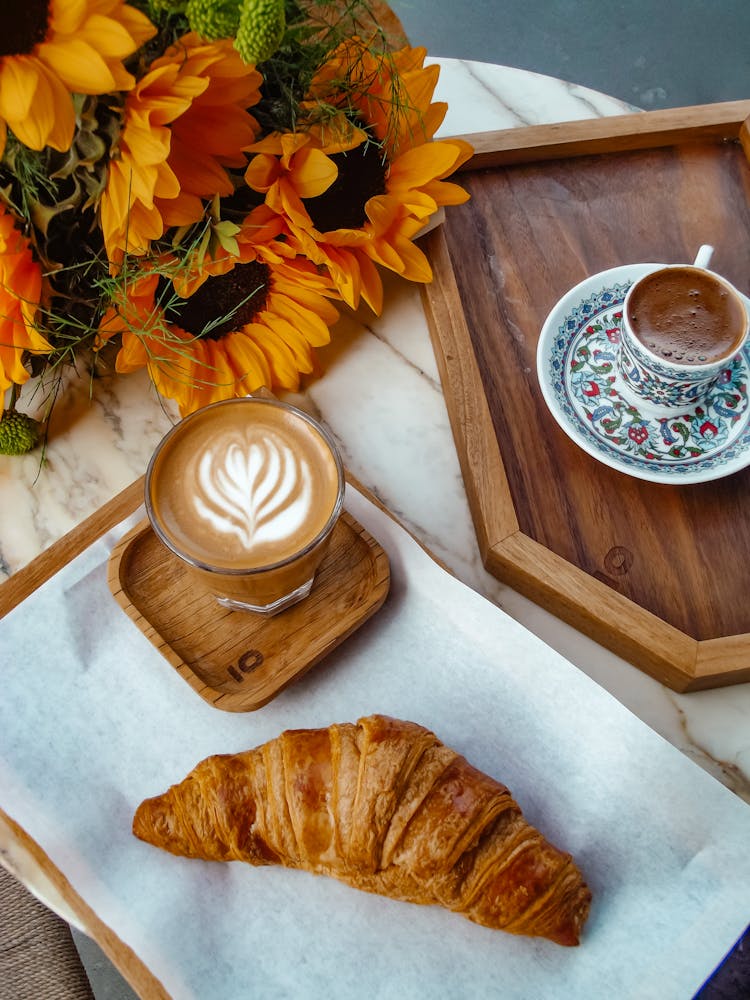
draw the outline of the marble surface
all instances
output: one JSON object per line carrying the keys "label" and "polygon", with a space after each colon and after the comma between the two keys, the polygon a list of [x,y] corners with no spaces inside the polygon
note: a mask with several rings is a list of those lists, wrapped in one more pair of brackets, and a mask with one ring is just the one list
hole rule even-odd
{"label": "marble surface", "polygon": [[[331,345],[319,353],[325,373],[292,400],[323,420],[338,440],[347,468],[369,489],[460,579],[490,599],[599,683],[661,735],[742,798],[750,803],[750,684],[685,695],[672,692],[487,574],[481,564],[442,390],[417,287],[388,276],[386,280],[386,307],[380,319],[364,312],[343,318],[335,329]],[[157,398],[143,374],[91,380],[82,372],[55,407],[44,465],[36,453],[21,458],[0,456],[0,579],[8,577],[144,472],[151,451],[174,419],[174,410]],[[449,101],[449,112],[440,134],[448,135],[625,113],[634,109],[614,99],[543,76],[503,67],[444,59],[436,98]],[[23,397],[32,411],[36,401],[27,390]]]}

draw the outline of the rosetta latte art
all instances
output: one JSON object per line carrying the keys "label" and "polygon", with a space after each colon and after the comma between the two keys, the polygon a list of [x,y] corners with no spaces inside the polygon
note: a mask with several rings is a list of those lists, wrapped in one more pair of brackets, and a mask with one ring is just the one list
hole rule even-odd
{"label": "rosetta latte art", "polygon": [[286,444],[266,432],[263,437],[246,440],[239,439],[206,450],[199,460],[194,505],[198,514],[217,532],[234,535],[247,551],[259,543],[286,539],[299,530],[310,515],[312,499],[312,478],[309,466],[305,459]]}

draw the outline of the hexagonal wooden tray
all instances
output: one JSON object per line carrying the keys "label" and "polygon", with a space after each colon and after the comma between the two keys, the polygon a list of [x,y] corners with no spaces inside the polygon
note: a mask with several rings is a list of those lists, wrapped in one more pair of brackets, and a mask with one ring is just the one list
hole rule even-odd
{"label": "hexagonal wooden tray", "polygon": [[717,247],[711,266],[750,293],[750,136],[746,123],[750,102],[733,102],[468,136],[476,151],[459,178],[472,197],[466,205],[451,209],[444,225],[425,238],[435,277],[423,290],[424,303],[482,557],[488,571],[675,690],[689,691],[750,680],[750,569],[750,468],[727,478],[696,485],[659,485],[635,479],[597,462],[570,440],[549,415],[536,376],[536,347],[543,322],[558,298],[587,276],[613,266],[650,260],[689,261],[703,242]]}

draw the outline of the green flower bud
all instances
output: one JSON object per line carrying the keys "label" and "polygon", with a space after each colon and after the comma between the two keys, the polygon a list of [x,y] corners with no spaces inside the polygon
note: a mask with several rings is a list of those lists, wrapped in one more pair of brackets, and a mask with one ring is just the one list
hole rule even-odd
{"label": "green flower bud", "polygon": [[234,44],[244,62],[256,65],[270,58],[278,49],[283,39],[286,26],[284,0],[243,0],[240,15],[239,23]]}
{"label": "green flower bud", "polygon": [[240,16],[240,0],[188,0],[185,10],[191,29],[208,41],[224,38],[234,37],[238,29]]}
{"label": "green flower bud", "polygon": [[29,416],[15,410],[5,410],[0,418],[0,454],[13,455],[21,455],[33,449],[39,441],[40,433],[40,424]]}

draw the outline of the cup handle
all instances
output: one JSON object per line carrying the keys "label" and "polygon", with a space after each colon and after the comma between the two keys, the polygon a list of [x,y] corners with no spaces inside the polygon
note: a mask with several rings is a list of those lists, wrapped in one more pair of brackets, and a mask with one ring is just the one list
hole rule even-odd
{"label": "cup handle", "polygon": [[704,268],[708,268],[714,251],[714,247],[710,245],[701,245],[694,261],[694,266]]}

